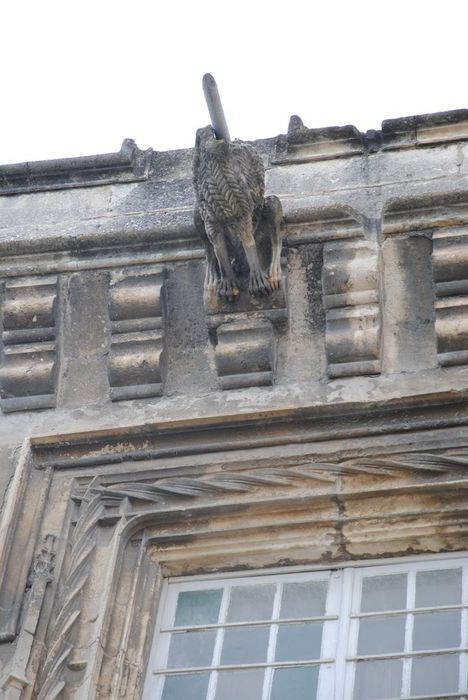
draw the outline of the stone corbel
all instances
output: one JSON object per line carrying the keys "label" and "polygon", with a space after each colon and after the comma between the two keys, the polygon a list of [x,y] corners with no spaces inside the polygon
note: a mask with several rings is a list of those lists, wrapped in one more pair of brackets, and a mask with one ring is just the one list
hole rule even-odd
{"label": "stone corbel", "polygon": [[268,297],[250,297],[247,292],[241,292],[238,299],[232,303],[219,300],[215,293],[205,292],[205,309],[207,321],[214,350],[219,387],[226,390],[260,386],[268,386],[274,383],[276,364],[276,353],[277,337],[287,323],[286,284],[286,271],[283,267],[283,287]]}
{"label": "stone corbel", "polygon": [[436,298],[435,302],[437,346],[438,358],[441,365],[453,365],[468,364],[468,244],[467,231],[466,226],[453,228],[436,230],[433,235],[433,248],[432,259]]}
{"label": "stone corbel", "polygon": [[[384,234],[398,236],[403,234],[412,238],[423,237],[432,239],[432,271],[431,288],[425,291],[434,305],[435,315],[435,334],[437,342],[437,358],[440,365],[445,366],[468,364],[468,200],[466,191],[447,193],[437,197],[428,195],[423,197],[394,202],[386,211]],[[452,123],[449,118],[446,124],[447,130]],[[452,114],[454,120],[458,113]]]}
{"label": "stone corbel", "polygon": [[380,372],[380,351],[381,317],[379,299],[378,270],[378,252],[363,241],[331,241],[324,244],[324,258],[322,274],[323,297],[326,316],[326,348],[329,377],[375,374]]}
{"label": "stone corbel", "polygon": [[111,343],[108,372],[112,401],[162,395],[165,378],[165,280],[164,270],[154,268],[129,273],[121,271],[112,273],[110,288],[109,309],[111,325]]}
{"label": "stone corbel", "polygon": [[2,339],[3,351],[2,366],[0,370],[1,407],[4,412],[54,407],[56,400],[57,355],[56,348],[57,324],[57,276],[42,276],[10,279],[5,282],[2,307],[3,325]]}

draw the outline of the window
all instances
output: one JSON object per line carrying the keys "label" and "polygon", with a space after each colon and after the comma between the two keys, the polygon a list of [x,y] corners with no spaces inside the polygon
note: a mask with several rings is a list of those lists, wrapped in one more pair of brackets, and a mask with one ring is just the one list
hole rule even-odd
{"label": "window", "polygon": [[324,571],[296,572],[198,580],[177,579],[167,580],[143,700],[380,700],[392,698],[464,698],[468,690],[468,559],[440,558],[431,560],[346,568]]}

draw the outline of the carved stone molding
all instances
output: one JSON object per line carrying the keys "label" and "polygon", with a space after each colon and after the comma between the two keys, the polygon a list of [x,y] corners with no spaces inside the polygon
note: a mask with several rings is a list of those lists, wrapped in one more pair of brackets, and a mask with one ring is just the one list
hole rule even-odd
{"label": "carved stone molding", "polygon": [[217,329],[217,342],[215,348],[215,358],[220,387],[224,389],[271,385],[273,381],[275,364],[276,346],[276,341],[271,322],[267,320],[250,320],[246,319],[233,321],[220,325]]}
{"label": "carved stone molding", "polygon": [[[380,435],[352,440],[338,450],[336,445],[305,446],[298,453],[299,434],[287,428],[283,449],[267,439],[253,446],[242,442],[230,457],[228,448],[233,436],[212,418],[210,435],[200,426],[193,428],[200,434],[190,436],[190,425],[178,425],[186,436],[187,457],[177,448],[159,457],[134,450],[132,443],[138,434],[147,448],[151,439],[142,426],[105,435],[57,436],[35,439],[20,461],[6,508],[10,510],[11,536],[2,564],[1,608],[20,610],[27,580],[17,572],[21,551],[23,568],[38,576],[50,575],[47,556],[31,567],[35,547],[25,546],[52,531],[59,537],[53,602],[43,607],[40,633],[33,642],[38,674],[27,676],[37,698],[51,700],[60,697],[70,700],[138,698],[157,606],[157,593],[162,574],[172,575],[247,567],[296,562],[339,561],[371,554],[430,551],[438,528],[443,527],[445,550],[461,548],[468,532],[467,442],[456,430],[458,445],[448,436],[443,439],[452,445],[434,449],[408,438],[406,448],[395,435],[392,442]],[[82,445],[69,464],[73,469],[61,469],[74,440]],[[164,448],[164,432],[155,428],[154,439]],[[21,517],[22,528],[14,528],[13,510]],[[255,429],[268,424],[256,414]],[[238,431],[241,416],[234,417]],[[93,463],[94,450],[100,457]]]}
{"label": "carved stone molding", "polygon": [[242,290],[234,303],[219,298],[216,294],[205,289],[204,302],[206,317],[214,352],[219,385],[221,389],[234,389],[258,386],[267,386],[273,384],[275,376],[277,335],[285,330],[287,323],[287,272],[284,260],[282,266],[283,286],[269,296],[253,297]]}
{"label": "carved stone molding", "polygon": [[437,339],[437,352],[439,363],[444,366],[468,364],[468,326],[467,322],[468,298],[468,200],[466,190],[434,196],[427,195],[423,197],[392,202],[386,209],[384,221],[384,234],[398,236],[404,235],[423,236],[432,239],[432,269],[435,297],[435,331]]}
{"label": "carved stone molding", "polygon": [[3,359],[0,371],[1,407],[4,412],[35,409],[55,406],[56,396],[57,350],[57,308],[58,286],[56,276],[11,278],[5,282],[3,298]]}
{"label": "carved stone molding", "polygon": [[137,272],[114,272],[111,279],[110,290],[109,311],[111,323],[111,345],[108,372],[112,401],[162,395],[165,377],[165,302],[164,271],[153,269]]}
{"label": "carved stone molding", "polygon": [[276,152],[273,160],[274,164],[300,163],[360,154],[365,151],[364,137],[355,126],[349,125],[337,127],[315,128],[309,128],[305,127],[300,117],[295,115],[290,118],[287,135],[277,137]]}
{"label": "carved stone molding", "polygon": [[329,377],[375,374],[380,372],[380,352],[381,314],[379,300],[378,265],[378,252],[363,241],[329,241],[324,244],[324,257],[322,273],[323,299],[326,315],[326,348]]}
{"label": "carved stone molding", "polygon": [[32,648],[42,608],[47,585],[51,581],[54,568],[55,546],[55,537],[51,535],[46,535],[43,540],[35,557],[30,575],[30,590],[26,605],[26,613],[23,620],[11,666],[7,677],[4,681],[2,687],[4,700],[20,700],[24,689],[30,685],[27,673]]}
{"label": "carved stone molding", "polygon": [[100,498],[86,492],[84,496],[78,519],[74,528],[70,544],[70,554],[62,580],[56,608],[56,614],[50,626],[50,633],[46,643],[48,651],[43,661],[36,686],[37,700],[54,700],[60,695],[66,684],[63,674],[69,664],[75,645],[76,625],[81,613],[81,596],[90,572],[89,561],[95,547],[95,528],[103,509]]}
{"label": "carved stone molding", "polygon": [[436,230],[433,235],[433,250],[432,259],[436,298],[435,302],[436,318],[435,326],[437,337],[437,348],[440,365],[456,365],[468,363],[468,227],[461,227]]}
{"label": "carved stone molding", "polygon": [[115,183],[140,181],[148,178],[151,161],[152,149],[144,151],[140,150],[132,139],[125,139],[119,152],[90,156],[43,161],[29,162],[0,166],[0,194],[15,194],[48,190],[67,189],[79,187]]}
{"label": "carved stone molding", "polygon": [[468,110],[462,109],[438,113],[419,115],[394,119],[384,120],[380,130],[369,130],[365,133],[360,132],[355,126],[351,125],[320,128],[306,128],[299,116],[295,115],[290,118],[287,135],[277,137],[276,152],[273,160],[274,164],[297,163],[352,156],[379,151],[402,149],[468,140]]}

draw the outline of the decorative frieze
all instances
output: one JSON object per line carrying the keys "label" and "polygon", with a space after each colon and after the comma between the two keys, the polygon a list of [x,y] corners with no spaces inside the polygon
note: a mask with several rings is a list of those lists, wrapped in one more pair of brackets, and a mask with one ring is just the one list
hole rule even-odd
{"label": "decorative frieze", "polygon": [[432,259],[436,298],[435,303],[436,317],[435,324],[437,339],[438,358],[441,365],[456,365],[468,363],[468,232],[465,226],[448,229],[438,229],[433,235],[433,250]]}
{"label": "decorative frieze", "polygon": [[108,372],[112,401],[142,397],[160,396],[163,392],[165,376],[165,329],[164,272],[159,270],[133,273],[115,272],[111,278],[109,308],[111,324],[111,343]]}
{"label": "decorative frieze", "polygon": [[6,280],[4,287],[2,314],[2,337],[3,351],[2,366],[0,370],[1,407],[4,412],[54,407],[56,399],[57,349],[56,345],[57,327],[57,276],[39,276]]}
{"label": "decorative frieze", "polygon": [[326,349],[329,377],[375,374],[380,372],[380,349],[381,317],[379,299],[378,270],[378,252],[363,241],[329,241],[324,244],[324,255],[322,275],[323,301],[326,314]]}

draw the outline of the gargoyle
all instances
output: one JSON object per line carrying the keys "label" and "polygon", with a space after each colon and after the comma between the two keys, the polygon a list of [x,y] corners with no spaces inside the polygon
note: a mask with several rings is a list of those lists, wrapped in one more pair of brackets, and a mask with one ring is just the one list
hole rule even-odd
{"label": "gargoyle", "polygon": [[195,213],[195,226],[205,245],[207,257],[205,288],[210,291],[215,290],[220,297],[232,301],[245,286],[253,296],[270,294],[281,286],[281,232],[282,208],[279,199],[275,196],[264,197],[264,169],[261,157],[251,145],[242,142],[215,138],[212,127],[208,126],[197,130],[193,168],[194,184],[197,202]]}

